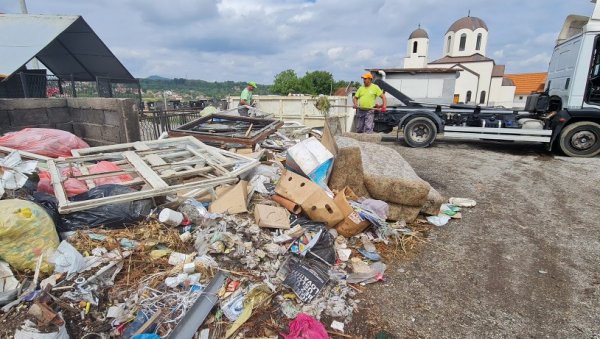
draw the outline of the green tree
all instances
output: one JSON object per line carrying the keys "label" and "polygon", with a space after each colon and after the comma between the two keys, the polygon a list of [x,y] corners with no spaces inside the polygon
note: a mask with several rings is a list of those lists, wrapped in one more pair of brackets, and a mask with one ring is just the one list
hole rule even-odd
{"label": "green tree", "polygon": [[296,74],[294,70],[289,69],[279,73],[275,76],[273,85],[271,88],[271,92],[277,94],[283,95],[287,95],[290,93],[295,93],[300,92],[302,88],[301,83]]}
{"label": "green tree", "polygon": [[333,92],[334,80],[332,74],[326,71],[314,71],[312,72],[307,72],[301,80],[302,86],[306,93],[313,95],[329,95]]}

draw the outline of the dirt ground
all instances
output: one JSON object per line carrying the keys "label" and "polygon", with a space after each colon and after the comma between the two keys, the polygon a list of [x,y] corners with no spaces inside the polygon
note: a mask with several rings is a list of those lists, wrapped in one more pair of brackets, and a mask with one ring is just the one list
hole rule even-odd
{"label": "dirt ground", "polygon": [[446,196],[474,198],[479,205],[464,212],[463,219],[433,230],[430,239],[413,258],[392,263],[386,272],[386,282],[369,286],[361,296],[361,313],[366,311],[371,334],[383,329],[397,337],[529,337],[600,338],[600,158],[578,159],[564,157],[544,151],[541,146],[455,141],[438,141],[428,149],[412,149],[399,144],[383,143],[394,148],[410,162],[419,175]]}

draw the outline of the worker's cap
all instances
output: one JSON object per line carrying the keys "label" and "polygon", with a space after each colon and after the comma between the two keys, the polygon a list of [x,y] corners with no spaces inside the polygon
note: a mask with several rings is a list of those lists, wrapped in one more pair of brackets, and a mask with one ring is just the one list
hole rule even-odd
{"label": "worker's cap", "polygon": [[249,84],[247,85],[254,86],[252,87],[256,88],[258,87],[256,83],[257,82],[252,81],[247,83]]}
{"label": "worker's cap", "polygon": [[371,79],[373,79],[373,77],[371,73],[369,72],[364,73],[361,77],[361,78],[366,79],[366,78]]}

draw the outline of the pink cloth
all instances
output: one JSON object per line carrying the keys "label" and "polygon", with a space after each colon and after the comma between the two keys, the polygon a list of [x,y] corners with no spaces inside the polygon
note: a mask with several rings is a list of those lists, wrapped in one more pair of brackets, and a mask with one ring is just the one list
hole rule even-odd
{"label": "pink cloth", "polygon": [[284,336],[285,339],[328,339],[329,337],[325,328],[323,324],[309,315],[301,313],[289,324],[289,334]]}

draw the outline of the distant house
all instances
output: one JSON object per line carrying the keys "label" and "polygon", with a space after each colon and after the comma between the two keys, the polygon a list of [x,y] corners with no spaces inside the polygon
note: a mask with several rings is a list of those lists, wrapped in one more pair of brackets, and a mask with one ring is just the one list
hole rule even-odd
{"label": "distant house", "polygon": [[505,77],[509,79],[513,82],[516,87],[513,108],[521,109],[525,107],[527,96],[533,93],[540,92],[544,92],[547,76],[547,72],[541,72],[537,73],[530,73],[510,74],[506,74]]}

